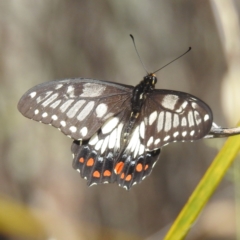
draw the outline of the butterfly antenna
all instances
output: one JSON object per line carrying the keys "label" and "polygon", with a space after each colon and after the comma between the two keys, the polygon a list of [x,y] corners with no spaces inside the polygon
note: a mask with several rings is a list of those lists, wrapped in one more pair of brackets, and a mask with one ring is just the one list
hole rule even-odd
{"label": "butterfly antenna", "polygon": [[132,34],[130,34],[130,36],[132,39],[134,46],[135,50],[142,65],[148,75],[149,75],[149,73],[146,68],[140,56],[135,43],[135,40]]}
{"label": "butterfly antenna", "polygon": [[186,54],[191,50],[191,47],[189,47],[187,51],[182,54],[178,57],[168,63],[162,67],[152,73],[153,74],[159,71],[164,68],[178,59],[182,57]]}

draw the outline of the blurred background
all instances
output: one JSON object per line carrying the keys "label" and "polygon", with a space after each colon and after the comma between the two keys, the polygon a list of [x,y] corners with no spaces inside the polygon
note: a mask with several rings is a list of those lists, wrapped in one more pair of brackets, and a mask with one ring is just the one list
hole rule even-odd
{"label": "blurred background", "polygon": [[[133,34],[140,54],[149,71],[154,71],[181,54],[191,46],[193,50],[182,58],[157,73],[158,81],[157,88],[178,90],[193,94],[205,101],[212,108],[215,123],[227,127],[234,127],[240,118],[240,45],[239,22],[240,2],[228,0],[197,1],[183,0],[164,0],[140,1],[118,0],[92,1],[70,0],[33,1],[25,0],[0,0],[0,175],[0,201],[3,205],[9,202],[15,206],[30,212],[43,228],[45,236],[39,235],[39,239],[63,240],[88,239],[94,240],[109,239],[149,240],[162,239],[224,142],[224,139],[202,140],[192,143],[183,143],[171,144],[163,148],[160,158],[151,175],[140,184],[133,187],[130,191],[120,188],[116,184],[87,187],[86,183],[72,167],[72,158],[70,150],[72,141],[54,128],[24,118],[17,110],[18,100],[28,89],[39,83],[57,79],[84,77],[135,85],[142,79],[145,73],[137,57],[129,33]],[[233,178],[233,169],[231,169],[191,230],[187,239],[228,240],[237,239],[236,206]],[[1,239],[28,239],[26,234],[13,230],[19,224],[24,224],[24,217],[21,223],[14,221],[10,229],[4,224],[5,220],[14,216],[14,210],[0,216],[0,229]]]}

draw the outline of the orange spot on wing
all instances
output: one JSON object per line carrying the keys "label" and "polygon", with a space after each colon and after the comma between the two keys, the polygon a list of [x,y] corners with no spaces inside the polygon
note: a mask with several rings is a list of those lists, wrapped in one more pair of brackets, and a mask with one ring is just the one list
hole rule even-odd
{"label": "orange spot on wing", "polygon": [[129,181],[132,179],[132,175],[128,174],[130,175],[127,175],[126,179],[124,180]]}
{"label": "orange spot on wing", "polygon": [[120,178],[123,179],[124,179],[125,175],[126,174],[122,173]]}
{"label": "orange spot on wing", "polygon": [[93,177],[100,178],[100,172],[98,171],[94,171],[93,173]]}
{"label": "orange spot on wing", "polygon": [[111,172],[109,170],[105,170],[103,174],[103,176],[107,177],[111,176]]}
{"label": "orange spot on wing", "polygon": [[90,167],[91,165],[92,167],[94,163],[94,159],[93,158],[89,158],[86,165]]}
{"label": "orange spot on wing", "polygon": [[121,173],[124,166],[124,163],[122,162],[118,162],[115,167],[115,169],[114,169],[116,174],[120,174]]}
{"label": "orange spot on wing", "polygon": [[84,163],[84,158],[82,156],[79,160],[80,163]]}
{"label": "orange spot on wing", "polygon": [[144,170],[147,170],[149,166],[148,164],[146,165],[145,166]]}
{"label": "orange spot on wing", "polygon": [[136,171],[141,172],[143,169],[143,165],[140,163],[138,163],[136,167]]}

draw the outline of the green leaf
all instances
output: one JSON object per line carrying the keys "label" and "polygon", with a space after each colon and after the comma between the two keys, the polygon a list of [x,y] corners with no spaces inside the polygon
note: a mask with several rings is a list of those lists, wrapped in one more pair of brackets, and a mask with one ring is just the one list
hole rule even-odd
{"label": "green leaf", "polygon": [[184,238],[187,234],[196,219],[208,201],[223,178],[226,172],[230,166],[233,162],[237,154],[240,150],[240,135],[228,138],[224,145],[218,154],[194,191],[186,204],[175,221],[165,237],[164,240],[180,240]]}

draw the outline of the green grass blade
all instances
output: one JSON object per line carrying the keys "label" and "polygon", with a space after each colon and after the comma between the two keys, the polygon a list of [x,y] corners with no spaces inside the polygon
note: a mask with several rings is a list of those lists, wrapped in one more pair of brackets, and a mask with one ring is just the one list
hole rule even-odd
{"label": "green grass blade", "polygon": [[175,221],[165,237],[164,240],[180,240],[184,238],[190,229],[192,225],[205,205],[208,201],[223,178],[226,172],[234,160],[236,156],[240,149],[240,135],[228,138],[221,150],[215,158],[213,162],[207,171],[194,191],[186,204]]}

